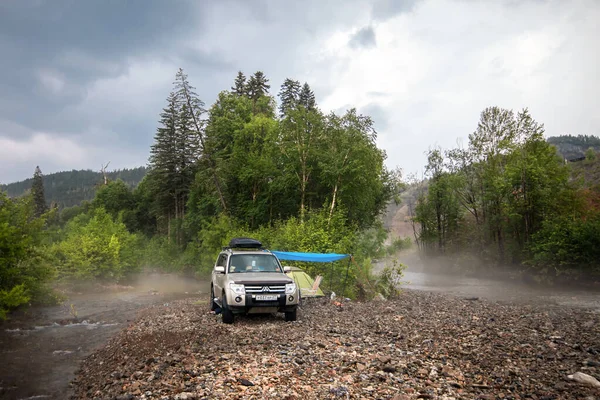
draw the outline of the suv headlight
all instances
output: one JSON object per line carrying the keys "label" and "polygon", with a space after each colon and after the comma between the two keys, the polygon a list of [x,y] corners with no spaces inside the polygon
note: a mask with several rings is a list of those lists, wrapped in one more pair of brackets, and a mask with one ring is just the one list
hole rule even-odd
{"label": "suv headlight", "polygon": [[245,293],[245,288],[243,284],[240,284],[230,283],[230,289],[236,294],[244,295]]}
{"label": "suv headlight", "polygon": [[285,292],[287,294],[293,294],[296,290],[296,284],[294,283],[288,283],[287,285],[286,283]]}

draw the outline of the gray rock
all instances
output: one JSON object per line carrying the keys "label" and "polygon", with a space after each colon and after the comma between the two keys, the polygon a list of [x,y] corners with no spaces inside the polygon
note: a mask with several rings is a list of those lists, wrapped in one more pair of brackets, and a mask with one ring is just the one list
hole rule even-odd
{"label": "gray rock", "polygon": [[572,380],[578,383],[590,386],[597,388],[600,388],[600,382],[595,378],[591,376],[581,372],[576,372],[575,374],[569,375],[566,377],[570,380]]}

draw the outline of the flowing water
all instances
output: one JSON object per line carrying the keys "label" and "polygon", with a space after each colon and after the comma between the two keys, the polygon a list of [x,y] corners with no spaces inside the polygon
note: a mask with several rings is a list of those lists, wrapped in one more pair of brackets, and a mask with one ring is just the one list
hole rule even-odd
{"label": "flowing water", "polygon": [[69,383],[73,378],[80,362],[97,348],[102,346],[113,336],[134,320],[139,310],[152,305],[166,305],[173,300],[197,296],[208,293],[208,283],[166,275],[151,275],[129,287],[108,289],[102,292],[81,292],[73,294],[62,306],[32,308],[25,313],[12,315],[10,320],[0,325],[0,399],[67,399],[69,395]]}

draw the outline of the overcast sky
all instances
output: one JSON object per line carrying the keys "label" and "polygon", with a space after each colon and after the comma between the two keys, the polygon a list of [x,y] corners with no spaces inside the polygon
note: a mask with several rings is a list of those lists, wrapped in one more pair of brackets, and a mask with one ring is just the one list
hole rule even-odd
{"label": "overcast sky", "polygon": [[38,164],[44,173],[83,168],[97,169],[110,160],[110,169],[145,165],[161,111],[179,66],[183,68],[207,106],[213,103],[219,91],[229,88],[239,69],[248,75],[259,69],[266,73],[275,95],[286,76],[311,84],[320,106],[325,112],[355,107],[374,118],[379,135],[378,144],[388,153],[387,167],[400,166],[406,173],[423,171],[424,153],[430,146],[452,147],[475,129],[481,110],[492,105],[517,110],[527,106],[536,120],[545,124],[547,136],[563,134],[600,134],[600,0],[548,1],[341,0],[263,1],[230,0],[215,2],[202,1],[98,0],[1,0],[0,5],[0,183],[29,178]]}

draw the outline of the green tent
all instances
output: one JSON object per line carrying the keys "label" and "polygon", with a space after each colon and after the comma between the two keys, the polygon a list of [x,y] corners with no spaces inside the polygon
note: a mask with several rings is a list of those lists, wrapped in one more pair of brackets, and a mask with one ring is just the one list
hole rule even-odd
{"label": "green tent", "polygon": [[[308,274],[298,267],[290,267],[291,268],[286,274],[293,279],[300,288],[301,296],[305,298],[310,297],[323,297],[324,293],[319,287],[323,276],[318,276],[313,280]],[[338,261],[352,256],[349,254],[324,253],[290,252],[272,250],[272,253],[277,256],[279,260],[284,260],[304,262],[316,262],[321,263]],[[346,270],[346,281],[347,279],[350,262]],[[333,263],[331,271],[333,274]],[[344,291],[345,289],[345,281],[344,283]]]}
{"label": "green tent", "polygon": [[322,277],[318,276],[314,279],[308,275],[305,271],[297,267],[290,267],[290,270],[286,274],[295,281],[296,285],[300,288],[302,298],[317,297],[324,297],[325,295],[319,287]]}

